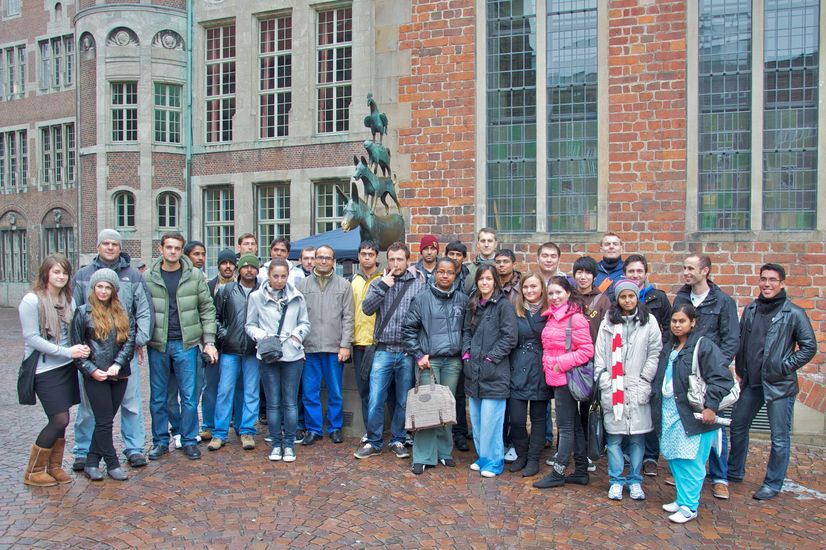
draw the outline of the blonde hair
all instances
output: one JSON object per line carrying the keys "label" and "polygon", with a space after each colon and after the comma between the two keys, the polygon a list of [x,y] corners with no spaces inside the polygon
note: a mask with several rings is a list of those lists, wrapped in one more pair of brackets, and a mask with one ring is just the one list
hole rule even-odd
{"label": "blonde hair", "polygon": [[101,302],[97,297],[94,291],[90,293],[89,300],[91,315],[95,329],[95,338],[100,341],[106,340],[109,336],[114,327],[116,334],[116,340],[118,344],[123,344],[128,339],[129,325],[129,320],[115,290],[113,288],[111,298],[106,302]]}
{"label": "blonde hair", "polygon": [[523,291],[524,286],[527,281],[533,278],[537,280],[540,284],[541,293],[540,304],[540,311],[546,310],[548,306],[548,299],[546,286],[541,276],[534,272],[527,272],[520,282],[520,291],[517,297],[515,307],[516,311],[515,312],[518,317],[522,318],[526,317],[525,303]]}

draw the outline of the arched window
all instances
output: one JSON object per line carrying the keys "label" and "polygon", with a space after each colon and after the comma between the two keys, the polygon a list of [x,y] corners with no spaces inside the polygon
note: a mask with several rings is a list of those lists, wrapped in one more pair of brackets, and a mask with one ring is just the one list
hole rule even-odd
{"label": "arched window", "polygon": [[114,197],[115,213],[115,224],[117,228],[135,228],[135,196],[129,191],[117,192]]}
{"label": "arched window", "polygon": [[157,227],[166,229],[178,227],[179,211],[179,199],[176,194],[169,192],[164,192],[159,195],[157,201]]}

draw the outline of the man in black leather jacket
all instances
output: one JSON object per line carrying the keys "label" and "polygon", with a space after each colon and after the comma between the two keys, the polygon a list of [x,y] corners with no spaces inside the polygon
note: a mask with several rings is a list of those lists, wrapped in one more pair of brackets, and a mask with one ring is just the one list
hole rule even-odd
{"label": "man in black leather jacket", "polygon": [[744,309],[740,322],[740,346],[736,358],[736,373],[740,380],[741,394],[733,412],[731,428],[731,450],[728,463],[729,480],[738,482],[743,480],[749,441],[749,430],[751,423],[761,406],[766,403],[771,432],[771,450],[766,474],[762,486],[752,497],[759,500],[771,499],[781,491],[790,458],[790,438],[793,408],[799,388],[796,371],[808,363],[815,355],[817,348],[814,332],[805,311],[788,299],[785,290],[785,270],[779,265],[770,263],[761,266],[759,284],[760,296]]}

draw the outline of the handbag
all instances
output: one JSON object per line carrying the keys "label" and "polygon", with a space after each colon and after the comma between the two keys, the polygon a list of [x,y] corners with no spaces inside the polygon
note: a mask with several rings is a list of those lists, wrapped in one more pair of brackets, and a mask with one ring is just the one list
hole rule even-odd
{"label": "handbag", "polygon": [[604,454],[606,443],[604,427],[603,411],[599,394],[599,388],[596,388],[594,398],[589,409],[589,414],[587,424],[587,431],[588,453],[589,458],[594,459],[601,458]]}
{"label": "handbag", "polygon": [[281,318],[275,335],[266,337],[258,342],[257,349],[262,360],[266,363],[274,363],[279,361],[283,356],[282,342],[280,334],[284,324],[286,313],[289,303],[284,304]]}
{"label": "handbag", "polygon": [[[593,357],[587,363],[573,368],[566,372],[566,378],[569,391],[575,400],[581,402],[587,402],[591,401],[594,395],[594,389],[595,385],[594,376],[594,368]],[[566,332],[566,352],[570,352],[572,344],[572,317],[569,317]]]}
{"label": "handbag", "polygon": [[22,361],[18,374],[17,387],[19,404],[24,405],[35,405],[36,401],[34,387],[35,377],[37,364],[40,359],[41,353],[37,350],[33,350],[31,354]]}
{"label": "handbag", "polygon": [[[374,329],[373,339],[374,343],[365,347],[361,363],[359,366],[361,380],[365,381],[369,380],[377,345],[378,336],[383,332],[392,317],[393,313],[398,306],[402,298],[413,280],[409,280],[403,282],[404,287],[396,296],[393,302],[386,312],[386,318],[382,318],[380,323],[377,323]],[[380,309],[376,317],[381,317]]]}
{"label": "handbag", "polygon": [[405,419],[405,430],[414,431],[434,428],[457,423],[455,397],[447,386],[436,384],[435,377],[432,367],[428,367],[430,371],[430,384],[420,386],[420,369],[416,368],[416,385],[408,391],[406,404]]}
{"label": "handbag", "polygon": [[[702,377],[699,366],[699,353],[700,343],[703,337],[700,337],[696,342],[692,357],[692,368],[688,378],[688,382],[687,399],[690,407],[696,412],[702,412],[705,408],[705,397],[707,389],[707,385]],[[732,388],[727,395],[723,397],[717,411],[721,411],[734,405],[739,398],[740,392],[740,388],[739,384],[735,382]]]}

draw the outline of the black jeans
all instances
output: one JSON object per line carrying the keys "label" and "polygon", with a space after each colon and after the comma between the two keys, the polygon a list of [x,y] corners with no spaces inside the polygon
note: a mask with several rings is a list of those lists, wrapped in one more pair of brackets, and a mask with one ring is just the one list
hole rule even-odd
{"label": "black jeans", "polygon": [[113,419],[119,409],[126,391],[128,380],[122,379],[112,382],[108,381],[98,382],[89,377],[84,377],[84,385],[95,420],[95,425],[89,450],[86,461],[87,466],[95,467],[99,464],[101,457],[105,460],[107,468],[111,470],[120,466],[113,442]]}
{"label": "black jeans", "polygon": [[[539,461],[540,455],[544,447],[545,437],[547,400],[525,400],[510,398],[508,402],[510,415],[510,433],[514,446],[519,457],[526,456],[528,461]],[[530,407],[531,430],[529,438],[527,430],[527,418],[529,405]]]}
{"label": "black jeans", "polygon": [[468,430],[466,400],[464,385],[464,375],[461,371],[457,384],[457,387],[455,395],[457,423],[452,428],[452,434],[454,438],[460,437],[467,438],[468,436]]}
{"label": "black jeans", "polygon": [[587,471],[587,443],[584,433],[579,408],[579,404],[572,396],[567,386],[554,387],[554,394],[556,405],[557,430],[559,435],[559,443],[557,451],[557,465],[568,466],[571,454],[573,453],[577,470]]}

